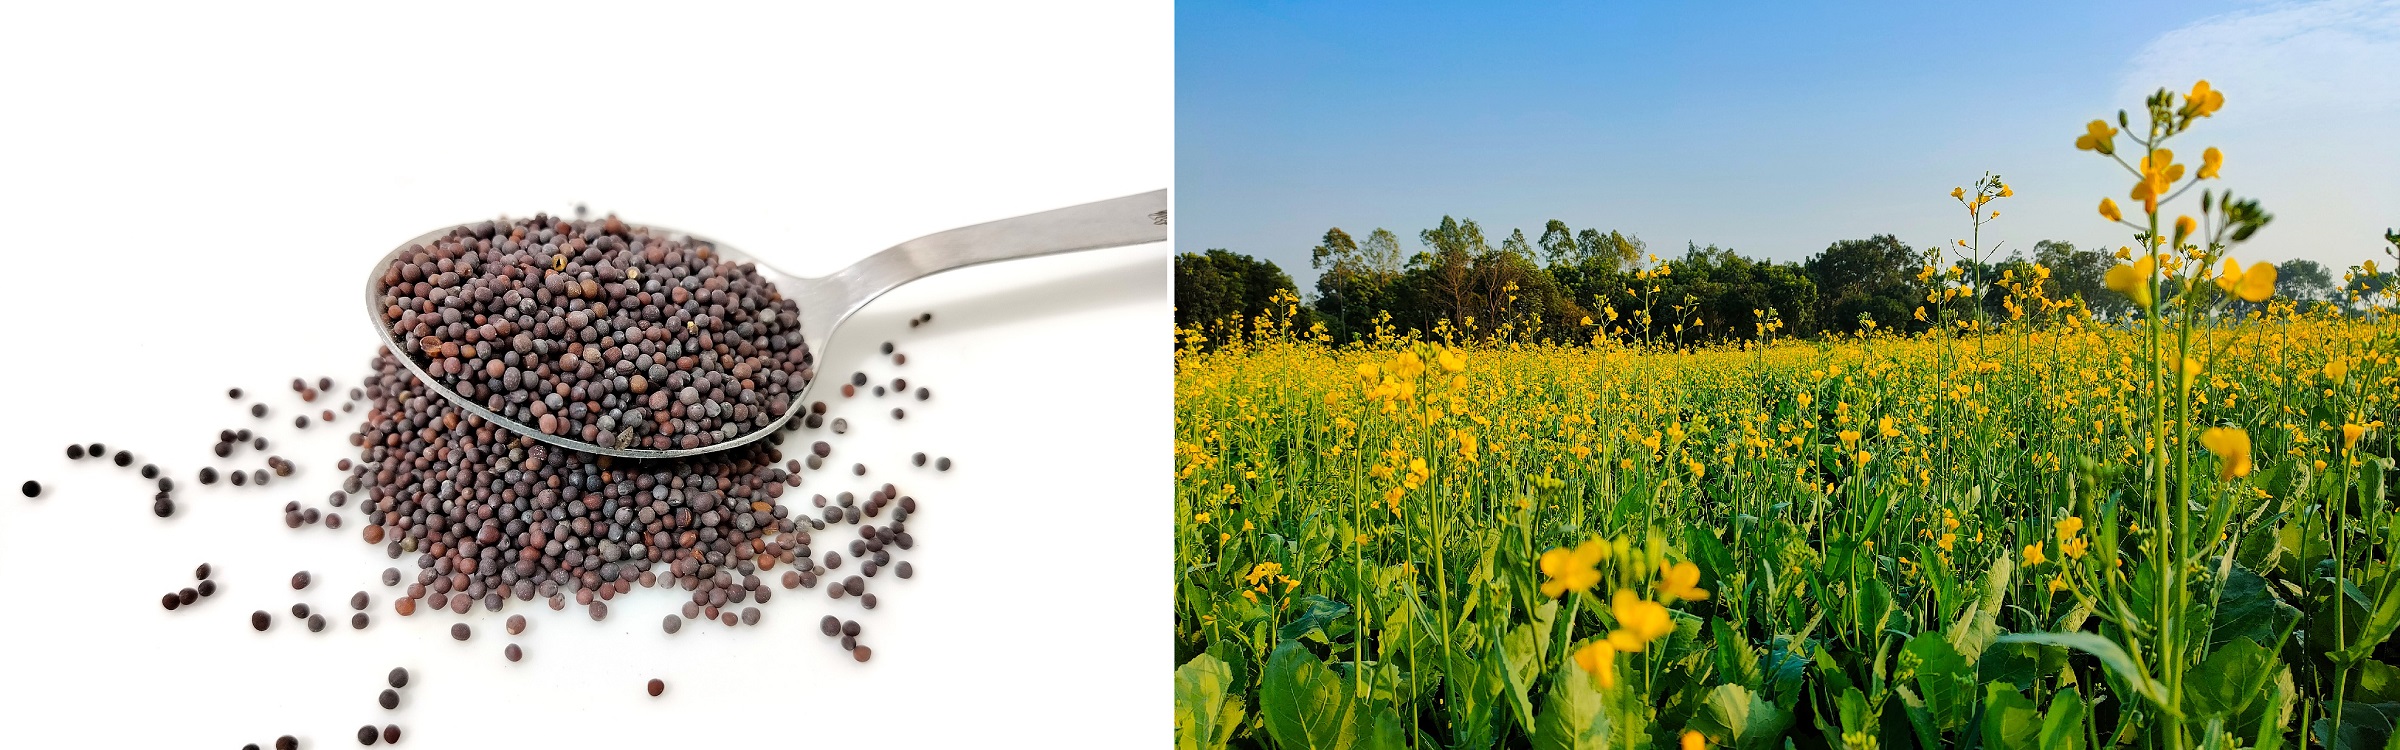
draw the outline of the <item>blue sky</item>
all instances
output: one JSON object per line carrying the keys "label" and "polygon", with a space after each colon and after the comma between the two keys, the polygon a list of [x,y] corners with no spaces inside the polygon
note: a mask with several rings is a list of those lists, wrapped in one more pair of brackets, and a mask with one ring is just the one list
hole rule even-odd
{"label": "blue sky", "polygon": [[2236,255],[2264,260],[2306,257],[2344,267],[2369,256],[2400,219],[2400,0],[2276,3],[2188,0],[2184,2],[1956,4],[1602,3],[1178,3],[1177,16],[1177,228],[1179,249],[1224,248],[1273,260],[1309,288],[1308,248],[1334,225],[1361,237],[1378,226],[1394,230],[1413,253],[1416,233],[1446,215],[1477,219],[1495,245],[1515,227],[1537,238],[1546,219],[1637,234],[1663,257],[1694,241],[1779,260],[1799,260],[1835,241],[1891,232],[1917,248],[1966,236],[1966,215],[1946,194],[1991,170],[2016,188],[1985,236],[2028,251],[2041,238],[2113,246],[2131,241],[2092,210],[2104,194],[2124,203],[2131,181],[2115,164],[2071,146],[2085,121],[2131,108],[2160,85],[2181,92],[2203,76],[2226,94],[2225,109],[2172,143],[2190,161],[2211,144],[2228,154],[2219,186],[2260,199],[2278,218]]}

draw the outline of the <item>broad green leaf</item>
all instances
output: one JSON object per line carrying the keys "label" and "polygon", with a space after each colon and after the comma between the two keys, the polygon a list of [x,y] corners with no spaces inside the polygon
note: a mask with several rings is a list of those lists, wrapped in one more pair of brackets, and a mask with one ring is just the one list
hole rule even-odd
{"label": "broad green leaf", "polygon": [[1309,594],[1298,600],[1293,608],[1296,615],[1277,631],[1278,641],[1285,641],[1307,639],[1323,642],[1334,633],[1328,632],[1328,626],[1350,614],[1351,608],[1346,604],[1315,594]]}
{"label": "broad green leaf", "polygon": [[1714,593],[1722,587],[1722,581],[1736,569],[1733,558],[1712,529],[1701,525],[1695,525],[1687,528],[1685,535],[1685,552],[1700,570],[1702,576],[1697,586]]}
{"label": "broad green leaf", "polygon": [[1838,691],[1855,690],[1853,683],[1849,676],[1823,647],[1815,647],[1812,659],[1820,684],[1824,685],[1829,692]]}
{"label": "broad green leaf", "polygon": [[1921,633],[1908,642],[1899,656],[1899,670],[1893,675],[1896,681],[1914,680],[1924,706],[1937,728],[1947,731],[1964,727],[1971,719],[1976,703],[1976,679],[1973,667],[1938,633]]}
{"label": "broad green leaf", "polygon": [[2328,750],[2376,750],[2386,747],[2394,738],[2394,728],[2400,721],[2400,703],[2379,703],[2345,702],[2341,707],[2342,715],[2337,726],[2330,704],[2322,709],[2322,717],[2311,723],[2312,734],[2319,744]]}
{"label": "broad green leaf", "polygon": [[1844,688],[1837,700],[1838,733],[1833,739],[1839,740],[1837,747],[1852,750],[1869,750],[1876,746],[1875,730],[1878,724],[1877,711],[1868,702],[1865,696],[1855,688]]}
{"label": "broad green leaf", "polygon": [[1593,675],[1571,660],[1553,675],[1541,710],[1533,724],[1533,745],[1536,750],[1610,750],[1610,741],[1605,696],[1593,684]]}
{"label": "broad green leaf", "polygon": [[2185,716],[2193,721],[2213,718],[2230,719],[2239,714],[2255,700],[2281,666],[2274,654],[2246,637],[2239,637],[2208,655],[2202,664],[2184,677]]}
{"label": "broad green leaf", "polygon": [[1244,718],[1244,705],[1231,669],[1216,657],[1203,653],[1175,671],[1175,723],[1177,750],[1213,750],[1224,748]]}
{"label": "broad green leaf", "polygon": [[1978,677],[1984,683],[2005,682],[2015,685],[2031,685],[2045,673],[2040,668],[2038,653],[2043,647],[2020,643],[1992,644],[1976,662]]}
{"label": "broad green leaf", "polygon": [[2088,709],[2079,693],[2071,688],[2053,695],[2050,708],[2043,717],[2037,744],[2038,750],[2082,750],[2086,745],[2084,722]]}
{"label": "broad green leaf", "polygon": [[1734,748],[1738,750],[1769,750],[1780,746],[1784,732],[1789,728],[1793,717],[1761,699],[1742,686],[1728,684],[1718,686],[1709,691],[1700,712],[1694,716],[1688,729],[1700,732],[1709,739],[1712,746]]}
{"label": "broad green leaf", "polygon": [[1984,650],[1998,634],[1997,617],[2002,608],[2014,567],[2013,558],[2004,556],[1995,561],[1985,577],[1985,584],[1976,602],[1956,620],[1945,634],[1949,642],[1966,661],[1973,662],[1979,659]]}
{"label": "broad green leaf", "polygon": [[1986,684],[1981,734],[1983,746],[1997,750],[2037,750],[2042,719],[2033,701],[2022,694],[2011,684],[2003,682]]}
{"label": "broad green leaf", "polygon": [[1868,578],[1861,582],[1855,596],[1846,598],[1846,604],[1851,607],[1855,632],[1866,634],[1880,634],[1884,632],[1892,612],[1892,602],[1889,588],[1879,578]]}
{"label": "broad green leaf", "polygon": [[1214,657],[1229,670],[1229,681],[1235,694],[1246,694],[1251,684],[1251,656],[1237,639],[1227,638],[1213,641],[1206,650],[1207,654]]}
{"label": "broad green leaf", "polygon": [[1759,666],[1759,657],[1756,647],[1752,646],[1738,628],[1721,619],[1713,619],[1709,626],[1715,641],[1714,660],[1719,677],[1724,682],[1740,685],[1753,691],[1762,690],[1763,676]]}
{"label": "broad green leaf", "polygon": [[2083,651],[2094,655],[2114,674],[2125,681],[2144,696],[2161,704],[2166,704],[2161,687],[2148,676],[2137,669],[2129,655],[2114,642],[2095,634],[2082,632],[2065,633],[2017,633],[2000,636],[1996,641],[2002,643],[2019,642],[2061,646]]}
{"label": "broad green leaf", "polygon": [[2349,695],[2348,699],[2363,702],[2400,702],[2400,670],[2377,660],[2367,659],[2357,662],[2358,690]]}
{"label": "broad green leaf", "polygon": [[[1907,730],[1916,737],[1919,747],[1925,750],[1941,750],[1941,731],[1937,726],[1937,721],[1923,700],[1906,684],[1896,684],[1891,687],[1892,693],[1901,699],[1907,724]],[[1885,736],[1895,734],[1893,723],[1886,721]]]}
{"label": "broad green leaf", "polygon": [[1260,688],[1260,710],[1268,733],[1281,747],[1311,750],[1346,750],[1360,746],[1363,733],[1356,703],[1342,679],[1297,641],[1287,641],[1277,647],[1269,658]]}
{"label": "broad green leaf", "polygon": [[1765,679],[1765,692],[1771,702],[1784,711],[1793,711],[1803,696],[1809,659],[1786,648],[1776,648],[1768,651],[1763,667]]}
{"label": "broad green leaf", "polygon": [[2281,600],[2269,586],[2266,580],[2248,569],[2236,566],[2228,577],[2219,595],[2218,609],[2211,633],[2211,648],[2220,648],[2236,638],[2247,638],[2258,644],[2279,646],[2286,632],[2301,614],[2299,610]]}

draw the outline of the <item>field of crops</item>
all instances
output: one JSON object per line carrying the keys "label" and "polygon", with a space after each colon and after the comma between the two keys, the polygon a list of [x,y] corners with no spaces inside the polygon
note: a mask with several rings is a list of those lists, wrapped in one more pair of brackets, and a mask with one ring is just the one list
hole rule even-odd
{"label": "field of crops", "polygon": [[[2272,219],[2258,204],[2201,185],[2219,176],[2224,155],[2210,147],[2190,177],[2165,144],[2224,103],[2205,80],[2181,99],[2163,89],[2146,101],[2147,128],[2093,119],[2073,143],[2136,177],[2126,212],[2104,197],[2097,212],[2132,235],[2104,282],[2133,312],[2097,316],[2086,299],[2053,296],[2046,268],[1979,279],[1931,254],[1921,274],[1920,334],[1877,333],[1778,342],[1762,323],[1754,340],[1694,348],[1594,326],[1588,346],[1535,343],[1443,325],[1428,338],[1389,332],[1334,348],[1321,330],[1294,331],[1290,299],[1232,342],[1182,331],[1176,378],[1176,735],[1179,748],[1996,748],[2400,748],[2400,527],[2391,421],[2400,421],[2400,303],[2372,260],[2345,275],[2373,292],[2302,314],[2275,296],[2276,266],[2236,262],[2232,251]],[[1973,221],[1972,256],[2010,186],[1993,176],[1950,192]],[[2196,187],[2199,218],[2167,206]],[[2003,315],[1982,307],[1997,290]]]}
{"label": "field of crops", "polygon": [[2385,746],[2400,715],[2400,576],[2390,575],[2400,516],[2390,505],[2399,323],[2279,314],[2193,327],[2194,376],[2150,381],[2147,329],[2067,326],[1965,337],[1885,337],[1667,353],[1575,347],[1402,345],[1331,348],[1296,336],[1179,354],[1177,380],[1176,732],[1184,747],[1783,747]]}

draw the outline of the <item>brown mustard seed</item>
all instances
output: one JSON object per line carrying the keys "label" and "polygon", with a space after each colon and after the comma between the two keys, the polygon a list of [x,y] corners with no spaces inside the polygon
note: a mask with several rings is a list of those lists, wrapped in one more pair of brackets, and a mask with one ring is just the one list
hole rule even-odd
{"label": "brown mustard seed", "polygon": [[665,683],[659,679],[653,678],[648,681],[646,687],[647,693],[651,696],[656,697],[663,694],[665,687]]}

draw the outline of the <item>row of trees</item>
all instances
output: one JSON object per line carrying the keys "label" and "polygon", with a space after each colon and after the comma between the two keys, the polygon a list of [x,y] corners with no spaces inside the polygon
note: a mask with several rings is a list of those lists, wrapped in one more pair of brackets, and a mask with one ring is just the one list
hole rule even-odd
{"label": "row of trees", "polygon": [[[1437,226],[1417,232],[1417,250],[1409,252],[1397,234],[1379,227],[1360,239],[1339,228],[1329,229],[1311,251],[1311,266],[1320,273],[1309,303],[1300,310],[1301,324],[1320,323],[1339,341],[1369,336],[1380,322],[1400,332],[1448,329],[1470,336],[1507,335],[1582,340],[1600,329],[1625,338],[1688,343],[1758,336],[1763,327],[1787,336],[1856,331],[1868,320],[1885,329],[1923,330],[1940,316],[1916,319],[1933,281],[1925,278],[1925,268],[1960,268],[1952,283],[1969,282],[1979,292],[1932,311],[1960,319],[1974,315],[1978,304],[1987,318],[2003,318],[2007,292],[1995,281],[2035,279],[2037,264],[2049,272],[2042,291],[2052,300],[2080,299],[2100,316],[2123,316],[2134,312],[2119,295],[2104,292],[2103,275],[2117,261],[2112,253],[2059,241],[2036,242],[2030,259],[2017,253],[1997,262],[1981,263],[1943,253],[1947,248],[1913,248],[1890,235],[1839,241],[1797,263],[1751,258],[1729,249],[1689,243],[1680,256],[1660,258],[1637,236],[1549,221],[1537,239],[1514,229],[1495,246],[1475,221],[1444,216]],[[1238,315],[1257,316],[1281,293],[1297,295],[1290,277],[1274,264],[1217,248],[1175,258],[1177,325],[1198,330]],[[2341,303],[2332,272],[2317,262],[2296,259],[2279,265],[2279,295],[2305,302]]]}

